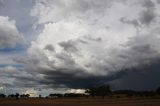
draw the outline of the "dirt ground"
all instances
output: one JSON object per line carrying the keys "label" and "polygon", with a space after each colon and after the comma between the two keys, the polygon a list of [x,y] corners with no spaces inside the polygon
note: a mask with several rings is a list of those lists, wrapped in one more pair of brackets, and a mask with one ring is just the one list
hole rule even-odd
{"label": "dirt ground", "polygon": [[90,99],[84,98],[69,98],[53,99],[45,99],[35,98],[32,98],[28,99],[18,99],[20,100],[12,99],[0,99],[0,106],[160,106],[160,99],[151,99],[133,98],[123,98],[107,99],[96,99],[88,98]]}

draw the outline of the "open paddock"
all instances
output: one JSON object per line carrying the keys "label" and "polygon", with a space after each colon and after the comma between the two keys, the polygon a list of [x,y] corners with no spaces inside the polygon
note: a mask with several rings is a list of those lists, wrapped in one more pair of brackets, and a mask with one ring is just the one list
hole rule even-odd
{"label": "open paddock", "polygon": [[144,98],[109,98],[111,99],[107,98],[103,99],[99,98],[63,98],[53,99],[37,98],[20,99],[18,100],[14,99],[10,99],[6,98],[4,99],[0,99],[0,106],[160,106],[160,99]]}

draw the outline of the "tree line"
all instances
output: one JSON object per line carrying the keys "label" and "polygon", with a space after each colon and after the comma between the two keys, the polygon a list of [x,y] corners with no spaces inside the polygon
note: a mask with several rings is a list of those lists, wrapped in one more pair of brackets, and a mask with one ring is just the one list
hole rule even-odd
{"label": "tree line", "polygon": [[[143,97],[149,97],[157,95],[160,95],[160,87],[159,87],[154,91],[143,91],[127,90],[116,90],[112,91],[109,85],[101,85],[103,86],[90,87],[86,88],[85,93],[64,93],[66,94],[56,93],[50,94],[44,98],[58,98],[67,97],[65,98],[74,97],[84,97],[88,98],[90,97],[94,98],[96,97],[100,97],[104,99],[106,96],[112,98],[113,95],[117,95],[117,97],[119,97],[118,95],[126,95],[126,97],[138,96]],[[12,94],[8,95],[8,96],[4,94],[0,94],[0,98],[17,98],[15,99],[24,98],[28,98],[31,96],[28,94],[23,94],[15,93],[17,94]],[[39,98],[42,98],[41,94],[40,96],[39,94]]]}
{"label": "tree line", "polygon": [[160,95],[160,87],[153,91],[143,91],[127,90],[113,90],[115,91],[111,90],[111,89],[109,85],[101,85],[103,86],[89,87],[84,91],[86,92],[81,94],[71,93],[60,94],[58,93],[50,94],[46,97],[49,98],[55,98],[70,97],[84,97],[88,98],[90,97],[94,98],[96,97],[100,97],[104,99],[106,96],[112,98],[114,96],[118,97],[117,98],[121,97],[118,95],[125,95],[127,97],[131,97],[135,96],[142,97],[152,97],[158,95]]}
{"label": "tree line", "polygon": [[31,96],[28,94],[21,94],[21,95],[18,93],[14,94],[12,94],[8,95],[8,96],[4,94],[0,94],[0,98],[14,98],[18,99],[21,98],[29,98]]}

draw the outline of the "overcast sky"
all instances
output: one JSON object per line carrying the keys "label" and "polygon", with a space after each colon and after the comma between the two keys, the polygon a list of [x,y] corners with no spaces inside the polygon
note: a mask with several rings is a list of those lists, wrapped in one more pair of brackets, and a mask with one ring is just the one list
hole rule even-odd
{"label": "overcast sky", "polygon": [[[113,89],[124,89],[147,90],[153,90],[160,86],[160,26],[160,0],[0,0],[0,92],[4,92],[11,93],[15,92],[26,93],[47,93],[59,91],[59,92],[63,92],[67,89],[73,91],[73,89],[82,89],[89,86],[106,84],[110,84]],[[79,92],[79,90],[75,90],[75,92]]]}

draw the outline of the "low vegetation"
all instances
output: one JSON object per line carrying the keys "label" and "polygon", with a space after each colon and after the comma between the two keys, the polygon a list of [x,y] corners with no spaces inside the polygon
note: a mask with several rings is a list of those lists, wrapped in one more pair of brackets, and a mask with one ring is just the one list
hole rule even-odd
{"label": "low vegetation", "polygon": [[103,106],[107,105],[112,106],[160,106],[160,88],[159,88],[154,91],[144,91],[124,90],[120,90],[112,91],[108,85],[102,85],[104,86],[93,87],[89,87],[87,88],[85,93],[80,94],[72,93],[59,94],[57,93],[49,94],[48,96],[44,97],[41,96],[33,98],[28,94],[21,94],[17,93],[9,95],[1,94],[0,95],[0,106],[12,106],[10,105],[19,106],[41,106],[45,105],[50,106],[54,105],[55,106],[63,106],[67,105],[72,106]]}

